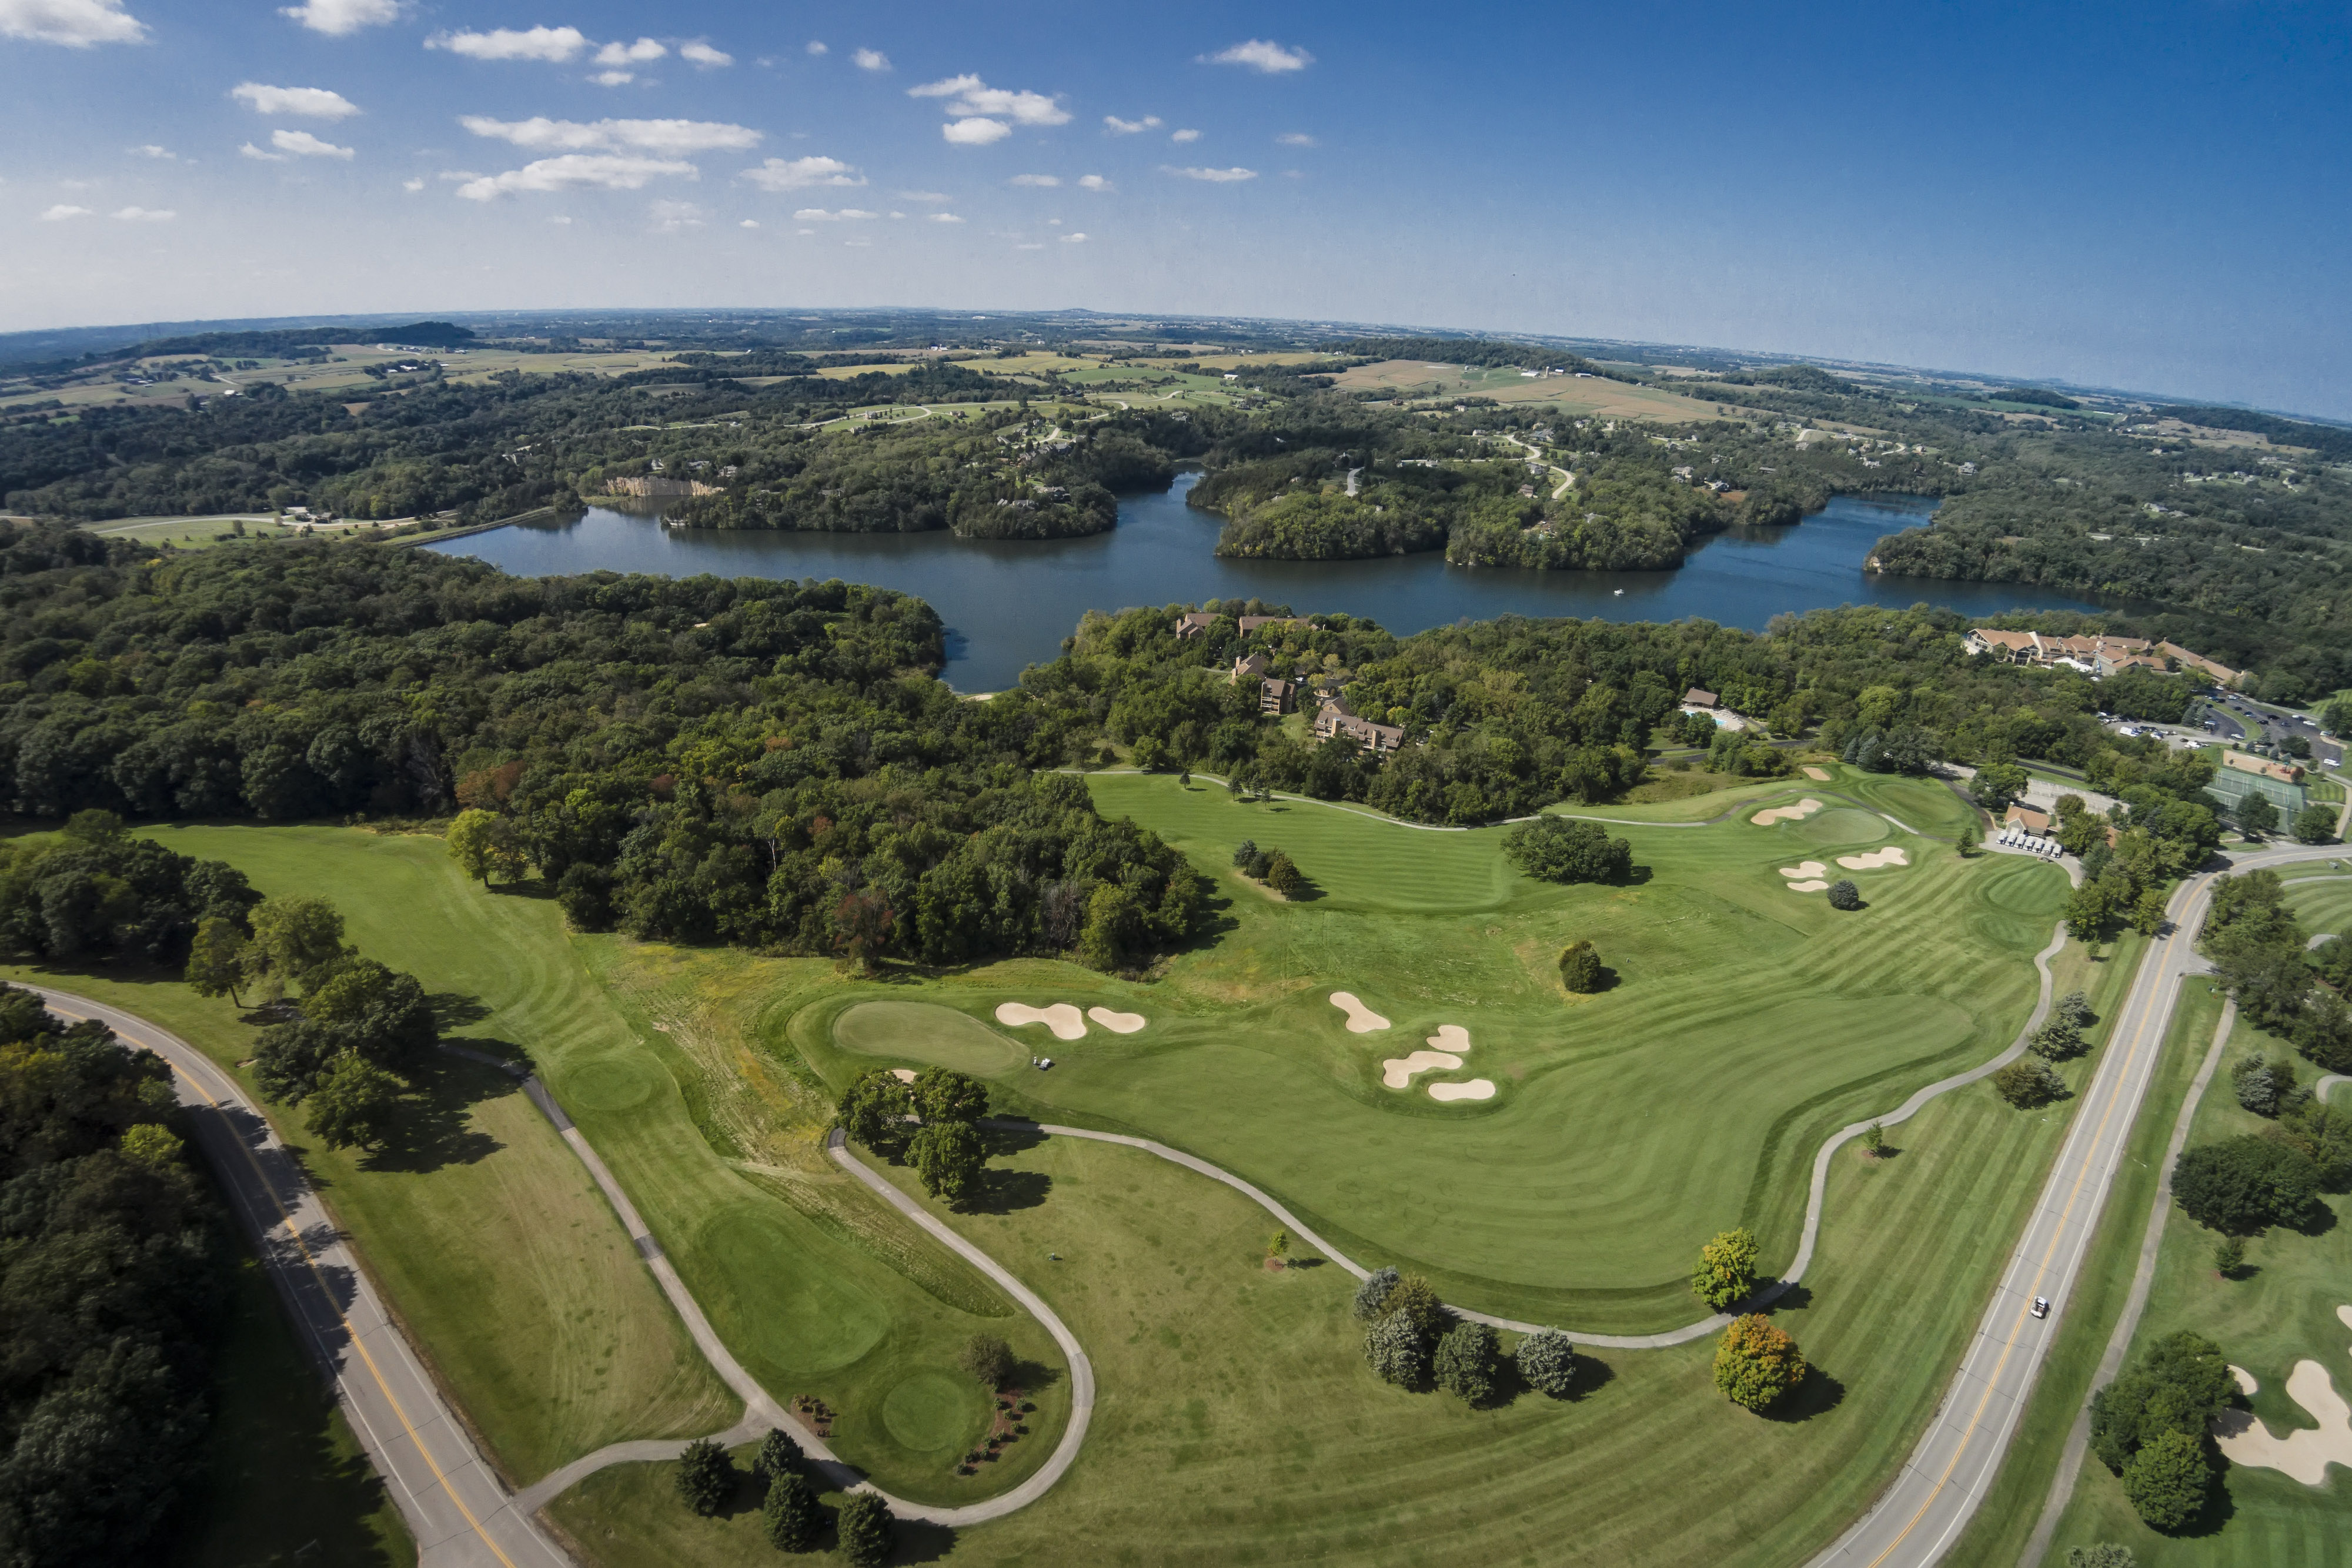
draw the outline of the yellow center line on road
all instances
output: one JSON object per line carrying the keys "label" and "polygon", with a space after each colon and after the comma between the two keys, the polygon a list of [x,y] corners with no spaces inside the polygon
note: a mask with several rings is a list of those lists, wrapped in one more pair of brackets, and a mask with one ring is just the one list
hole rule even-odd
{"label": "yellow center line on road", "polygon": [[[415,1447],[425,1459],[446,1495],[454,1502],[475,1533],[506,1568],[517,1568],[512,1560],[485,1531],[479,1521],[448,1481],[447,1476],[431,1453],[349,1318],[334,1301],[333,1291],[322,1276],[316,1260],[244,1138],[235,1140],[327,1301]],[[173,1071],[197,1091],[216,1113],[222,1110],[220,1103],[196,1076],[164,1057]],[[70,1017],[89,1018],[53,1005],[48,1009]]]}
{"label": "yellow center line on road", "polygon": [[[2155,997],[2150,998],[2126,1052],[2126,1066],[2118,1070],[2117,1087],[2101,1114],[2099,1125],[2086,1147],[2084,1158],[2033,1279],[2034,1293],[2038,1293],[2093,1165],[2089,1152],[2105,1134],[2114,1112],[2124,1097],[2121,1085],[2144,1042],[2148,1026],[2158,1012]],[[1896,1537],[1872,1561],[1868,1568],[1880,1568],[1915,1529],[1945,1489],[1971,1442],[2009,1359],[2018,1343],[2018,1333],[2031,1306],[2021,1306],[2009,1337],[1951,1458],[1914,1516]],[[2152,951],[2143,962],[2155,963],[2158,956]]]}

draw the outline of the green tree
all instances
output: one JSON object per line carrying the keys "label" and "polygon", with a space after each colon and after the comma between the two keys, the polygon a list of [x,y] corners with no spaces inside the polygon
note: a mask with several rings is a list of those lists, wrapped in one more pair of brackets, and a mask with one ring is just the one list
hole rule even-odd
{"label": "green tree", "polygon": [[1964,858],[1974,857],[1982,842],[1982,831],[1972,818],[1963,824],[1957,841],[1958,853]]}
{"label": "green tree", "polygon": [[1392,1312],[1377,1319],[1367,1331],[1362,1348],[1367,1363],[1381,1380],[1401,1386],[1416,1386],[1426,1381],[1430,1373],[1430,1351],[1428,1343],[1409,1315]]}
{"label": "green tree", "polygon": [[2168,900],[2163,889],[2151,886],[2142,890],[2134,901],[2130,912],[2129,922],[2133,929],[2142,936],[2154,937],[2162,929],[2167,915]]}
{"label": "green tree", "polygon": [[2031,1038],[2029,1047],[2034,1053],[2051,1061],[2067,1061],[2084,1051],[2084,1043],[2080,1028],[2063,1017],[2053,1016]]}
{"label": "green tree", "polygon": [[1080,961],[1102,972],[1114,972],[1127,967],[1134,948],[1142,936],[1142,911],[1133,893],[1125,886],[1107,883],[1097,887],[1088,900],[1087,916],[1077,945]]}
{"label": "green tree", "polygon": [[736,1474],[727,1451],[715,1440],[705,1438],[689,1442],[679,1456],[676,1484],[679,1496],[695,1513],[705,1516],[715,1515],[726,1503],[736,1486]]}
{"label": "green tree", "polygon": [[803,1554],[815,1549],[821,1532],[822,1512],[814,1488],[807,1478],[794,1471],[773,1477],[762,1502],[762,1525],[769,1542],[779,1551]]}
{"label": "green tree", "polygon": [[2249,836],[2264,837],[2276,830],[2280,814],[2276,804],[2262,792],[2251,789],[2236,802],[2232,815],[2242,831]]}
{"label": "green tree", "polygon": [[2336,811],[2324,805],[2306,805],[2295,814],[2292,829],[2294,836],[2299,842],[2308,844],[2322,844],[2331,841],[2335,835]]}
{"label": "green tree", "polygon": [[1589,940],[1578,939],[1563,949],[1559,961],[1559,973],[1565,988],[1575,994],[1593,994],[1601,989],[1605,977],[1604,968],[1592,944]]}
{"label": "green tree", "polygon": [[927,1124],[915,1132],[908,1145],[907,1154],[928,1194],[952,1203],[961,1201],[979,1186],[985,1162],[985,1147],[976,1129],[966,1121]]}
{"label": "green tree", "polygon": [[238,992],[246,976],[249,959],[247,940],[236,921],[222,916],[207,916],[199,922],[192,945],[184,978],[199,997],[229,996],[234,1007],[243,1007]]}
{"label": "green tree", "polygon": [[2080,1030],[2095,1020],[2085,992],[2078,988],[2066,992],[2057,998],[2052,1009],[2052,1016]]}
{"label": "green tree", "polygon": [[905,1120],[913,1108],[908,1087],[886,1069],[877,1068],[860,1073],[843,1092],[836,1113],[836,1121],[848,1137],[876,1153],[889,1154],[904,1146],[910,1130]]}
{"label": "green tree", "polygon": [[496,813],[479,808],[461,811],[451,823],[445,837],[449,852],[466,876],[481,881],[487,889],[495,864],[493,830],[499,819]]}
{"label": "green tree", "polygon": [[1307,886],[1307,881],[1288,855],[1280,850],[1275,850],[1268,856],[1264,879],[1266,885],[1287,899],[1295,897],[1304,892]]}
{"label": "green tree", "polygon": [[1454,1316],[1426,1277],[1416,1273],[1402,1275],[1388,1293],[1381,1306],[1384,1316],[1407,1319],[1425,1344],[1432,1343],[1454,1322]]}
{"label": "green tree", "polygon": [[1573,1342],[1566,1334],[1553,1328],[1545,1328],[1520,1340],[1514,1355],[1519,1374],[1528,1385],[1555,1399],[1569,1396],[1579,1373]]}
{"label": "green tree", "polygon": [[1259,863],[1260,852],[1253,840],[1244,839],[1234,849],[1232,864],[1247,874],[1253,876],[1261,874],[1251,868]]}
{"label": "green tree", "polygon": [[2128,1371],[2095,1393],[2088,1410],[2089,1448],[2114,1473],[2122,1474],[2135,1453],[2161,1433],[2169,1432],[2201,1440],[2209,1423],[2231,1404],[2237,1388],[2220,1346],[2194,1333],[2179,1332],[2157,1339]]}
{"label": "green tree", "polygon": [[2069,1548],[2065,1561],[2065,1568],[2137,1568],[2136,1559],[2128,1548],[2120,1544],[2109,1542],[2088,1545],[2079,1545]]}
{"label": "green tree", "polygon": [[989,1088],[984,1082],[969,1075],[936,1065],[920,1070],[912,1086],[912,1098],[918,1113],[928,1123],[974,1123],[986,1114],[989,1105]]}
{"label": "green tree", "polygon": [[836,1521],[841,1552],[853,1568],[879,1568],[887,1562],[894,1546],[895,1521],[886,1501],[874,1491],[852,1491],[842,1503]]}
{"label": "green tree", "polygon": [[1739,1316],[1726,1329],[1713,1364],[1714,1381],[1720,1393],[1747,1408],[1761,1412],[1802,1381],[1808,1369],[1796,1343],[1760,1313]]}
{"label": "green tree", "polygon": [[1351,1309],[1357,1320],[1369,1322],[1385,1315],[1387,1300],[1400,1281],[1399,1270],[1392,1266],[1385,1266],[1370,1272],[1360,1283],[1352,1299]]}
{"label": "green tree", "polygon": [[2094,946],[2100,941],[2113,912],[2109,901],[2109,889],[2100,881],[2087,880],[2072,891],[2064,908],[2064,919],[2069,936],[2076,941]]}
{"label": "green tree", "polygon": [[2028,1055],[1991,1073],[1990,1082],[1997,1094],[2006,1103],[2018,1109],[2036,1109],[2063,1096],[2067,1092],[2063,1079],[2045,1061]]}
{"label": "green tree", "polygon": [[1832,908],[1843,911],[1857,911],[1864,905],[1857,886],[1851,879],[1840,879],[1831,883],[1826,894],[1827,901]]}
{"label": "green tree", "polygon": [[1508,829],[1503,839],[1504,853],[1528,876],[1555,883],[1615,882],[1631,872],[1632,852],[1629,841],[1610,839],[1601,826],[1591,821],[1548,814]]}
{"label": "green tree", "polygon": [[1995,762],[1979,767],[1969,783],[1969,795],[1983,808],[1996,812],[2011,801],[2025,798],[2029,782],[2025,769],[2014,764]]}
{"label": "green tree", "polygon": [[2222,1279],[2236,1279],[2243,1270],[2245,1260],[2245,1246],[2242,1239],[2235,1236],[2224,1236],[2214,1246],[2213,1256],[2216,1271]]}
{"label": "green tree", "polygon": [[2146,1522],[2157,1530],[2174,1532],[2185,1525],[2203,1508],[2211,1488],[2212,1469],[2200,1439],[2177,1431],[2166,1431],[2143,1446],[2123,1472],[2122,1484],[2126,1498]]}
{"label": "green tree", "polygon": [[1433,1375],[1438,1386],[1475,1406],[1493,1397],[1500,1358],[1496,1334],[1488,1324],[1464,1319],[1446,1331],[1436,1345],[1433,1362]]}
{"label": "green tree", "polygon": [[773,1482],[795,1471],[803,1459],[803,1452],[795,1439],[780,1428],[771,1427],[763,1436],[753,1462],[753,1474],[758,1478]]}
{"label": "green tree", "polygon": [[2272,1224],[2300,1226],[2319,1212],[2320,1173],[2316,1165],[2305,1152],[2283,1141],[2249,1134],[2187,1150],[2177,1159],[2173,1175],[2174,1197],[2191,1218],[2211,1229],[2232,1235],[2257,1235]]}
{"label": "green tree", "polygon": [[335,1058],[307,1099],[306,1124],[330,1148],[357,1147],[366,1150],[380,1148],[389,1136],[409,1084],[355,1051],[346,1051]]}
{"label": "green tree", "polygon": [[308,988],[313,978],[345,956],[342,916],[324,900],[294,894],[266,899],[250,912],[255,945],[264,957],[268,977],[281,985],[289,982]]}
{"label": "green tree", "polygon": [[184,1140],[160,1123],[142,1122],[125,1130],[119,1145],[124,1157],[135,1164],[155,1170],[168,1170],[180,1166],[184,1148]]}
{"label": "green tree", "polygon": [[1690,1281],[1694,1294],[1714,1311],[1723,1312],[1750,1295],[1755,1288],[1759,1250],[1755,1238],[1744,1227],[1719,1233],[1702,1247],[1699,1263]]}
{"label": "green tree", "polygon": [[1876,1156],[1883,1155],[1885,1147],[1885,1137],[1882,1123],[1874,1120],[1864,1130],[1863,1140],[1865,1147],[1872,1155]]}
{"label": "green tree", "polygon": [[958,1364],[985,1388],[992,1391],[1006,1386],[1013,1375],[1015,1361],[1012,1349],[1000,1336],[982,1333],[970,1335],[959,1354]]}

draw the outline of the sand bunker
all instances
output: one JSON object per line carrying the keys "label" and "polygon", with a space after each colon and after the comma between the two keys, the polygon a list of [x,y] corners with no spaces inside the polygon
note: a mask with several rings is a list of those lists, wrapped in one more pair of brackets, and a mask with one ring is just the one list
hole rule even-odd
{"label": "sand bunker", "polygon": [[1427,1040],[1427,1044],[1436,1051],[1452,1053],[1466,1052],[1471,1049],[1467,1029],[1462,1026],[1445,1024],[1439,1026],[1437,1033]]}
{"label": "sand bunker", "polygon": [[1808,765],[1803,768],[1804,773],[1812,780],[1824,782],[1831,781],[1832,776],[1829,772],[1816,766]]}
{"label": "sand bunker", "polygon": [[1780,873],[1788,878],[1819,877],[1826,873],[1827,866],[1822,862],[1813,861],[1806,861],[1794,867],[1780,867]]}
{"label": "sand bunker", "polygon": [[1108,1030],[1119,1034],[1130,1034],[1142,1029],[1148,1020],[1140,1014],[1116,1011],[1097,1006],[1088,1009],[1086,1016]]}
{"label": "sand bunker", "polygon": [[889,1070],[891,1076],[904,1083],[911,1084],[916,1082],[918,1075],[915,1070],[900,1068]]}
{"label": "sand bunker", "polygon": [[1755,814],[1750,820],[1755,825],[1769,826],[1782,821],[1793,821],[1801,820],[1823,808],[1823,801],[1809,797],[1793,805],[1768,809]]}
{"label": "sand bunker", "polygon": [[1037,1023],[1045,1023],[1058,1039],[1071,1040],[1082,1038],[1087,1032],[1085,1022],[1075,1004],[1058,1003],[1041,1009],[1009,1001],[998,1007],[994,1015],[1000,1023],[1015,1027]]}
{"label": "sand bunker", "polygon": [[1492,1081],[1481,1078],[1460,1082],[1442,1082],[1430,1084],[1428,1092],[1432,1098],[1443,1102],[1465,1101],[1480,1101],[1491,1099],[1496,1091]]}
{"label": "sand bunker", "polygon": [[2347,1328],[2352,1328],[2352,1305],[2340,1305],[2336,1311],[2340,1321],[2344,1322]]}
{"label": "sand bunker", "polygon": [[1810,894],[1825,891],[1829,885],[1828,882],[1819,879],[1790,882],[1787,885],[1789,891]]}
{"label": "sand bunker", "polygon": [[1412,1077],[1422,1072],[1436,1070],[1451,1071],[1459,1069],[1464,1063],[1459,1056],[1439,1051],[1417,1051],[1403,1058],[1384,1061],[1382,1083],[1388,1088],[1401,1090],[1410,1087]]}
{"label": "sand bunker", "polygon": [[[2214,1420],[2210,1428],[2219,1448],[2233,1464],[2275,1469],[2306,1486],[2323,1486],[2330,1463],[2352,1469],[2352,1406],[2337,1393],[2326,1370],[2315,1360],[2299,1360],[2287,1381],[2286,1393],[2318,1422],[2318,1428],[2295,1428],[2281,1438],[2249,1412],[2227,1411]],[[2259,1385],[2242,1368],[2231,1367],[2242,1389],[2252,1395]]]}
{"label": "sand bunker", "polygon": [[2250,1397],[2259,1391],[2259,1381],[2248,1371],[2232,1364],[2228,1368],[2242,1394]]}
{"label": "sand bunker", "polygon": [[1347,1028],[1350,1032],[1363,1033],[1385,1030],[1391,1027],[1390,1020],[1368,1009],[1351,992],[1340,991],[1330,994],[1329,999],[1332,1005],[1342,1010],[1348,1017]]}
{"label": "sand bunker", "polygon": [[1838,865],[1853,870],[1871,870],[1891,865],[1908,866],[1906,852],[1901,848],[1891,846],[1881,850],[1855,855],[1837,857]]}

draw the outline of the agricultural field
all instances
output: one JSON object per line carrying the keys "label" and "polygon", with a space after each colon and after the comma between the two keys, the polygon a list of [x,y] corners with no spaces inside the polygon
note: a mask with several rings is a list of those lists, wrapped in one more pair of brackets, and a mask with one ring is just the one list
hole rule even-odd
{"label": "agricultural field", "polygon": [[[446,382],[480,384],[500,372],[554,373],[561,371],[622,374],[672,363],[673,354],[656,350],[618,350],[553,354],[490,349],[434,350],[405,353],[354,342],[327,346],[330,361],[257,358],[256,369],[216,371],[141,385],[113,380],[118,365],[110,362],[105,376],[65,388],[0,394],[0,410],[57,400],[68,413],[89,406],[171,406],[192,395],[203,400],[266,381],[293,391],[328,392],[373,390],[385,385],[366,374],[368,368],[415,364],[441,364]],[[174,355],[135,362],[141,375],[205,358],[200,355]],[[255,356],[224,356],[239,361]]]}
{"label": "agricultural field", "polygon": [[1664,390],[1596,378],[1544,375],[1529,379],[1515,367],[1468,367],[1412,361],[1388,361],[1352,368],[1336,377],[1335,385],[1343,392],[1387,391],[1405,399],[1436,399],[1474,395],[1510,403],[1538,402],[1555,406],[1567,415],[1643,420],[1664,423],[1710,422],[1724,417],[1714,403],[1704,402]]}
{"label": "agricultural field", "polygon": [[248,513],[224,515],[121,518],[85,526],[87,531],[105,537],[128,538],[140,543],[182,550],[211,549],[218,545],[256,539],[300,537],[300,526],[288,523],[273,513]]}
{"label": "agricultural field", "polygon": [[[2236,1280],[2223,1279],[2213,1267],[2214,1236],[2174,1207],[2166,1222],[2152,1291],[2132,1346],[2133,1357],[2157,1338],[2187,1329],[2218,1343],[2231,1364],[2252,1374],[2259,1386],[2249,1401],[2252,1413],[2274,1435],[2315,1427],[2320,1420],[2285,1392],[2297,1362],[2314,1360],[2326,1371],[2339,1399],[2352,1391],[2352,1361],[2347,1358],[2347,1327],[2338,1310],[2352,1304],[2352,1197],[2326,1197],[2333,1220],[2315,1235],[2274,1228],[2247,1246],[2246,1268]],[[2231,1463],[2224,1473],[2213,1504],[2178,1535],[2158,1534],[2137,1519],[2116,1478],[2094,1458],[2087,1458],[2053,1543],[2053,1560],[2073,1545],[2111,1541],[2126,1544],[2145,1568],[2247,1568],[2283,1563],[2334,1563],[2345,1561],[2345,1521],[2352,1506],[2352,1469],[2332,1465],[2320,1486],[2306,1485],[2276,1469]],[[2292,1060],[2306,1082],[2313,1071],[2284,1043],[2241,1021],[2198,1108],[2189,1142],[2192,1146],[2264,1128],[2264,1119],[2241,1108],[2231,1092],[2226,1063],[2249,1051]],[[2316,918],[2303,895],[2294,900],[2306,923]],[[2352,877],[2304,879],[2350,887]],[[2331,1098],[2341,1105],[2352,1097],[2339,1085]],[[2336,888],[2324,894],[2341,903]]]}

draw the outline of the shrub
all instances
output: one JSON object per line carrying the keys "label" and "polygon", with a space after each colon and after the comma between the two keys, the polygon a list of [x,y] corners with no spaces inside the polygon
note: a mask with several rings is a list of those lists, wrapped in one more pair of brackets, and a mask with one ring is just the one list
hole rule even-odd
{"label": "shrub", "polygon": [[1844,911],[1859,910],[1863,905],[1857,885],[1851,879],[1840,879],[1831,884],[1827,891],[1827,899],[1832,907]]}
{"label": "shrub", "polygon": [[2063,1079],[2047,1062],[2030,1055],[1995,1071],[1990,1078],[1995,1092],[2012,1107],[2033,1110],[2063,1097],[2068,1092]]}
{"label": "shrub", "polygon": [[2286,1106],[2294,1088],[2294,1072],[2291,1062],[2283,1059],[2272,1061],[2257,1054],[2241,1059],[2231,1068],[2232,1087],[2241,1107],[2263,1116],[2276,1117]]}
{"label": "shrub", "polygon": [[2109,1542],[2084,1546],[2080,1545],[2069,1548],[2065,1561],[2066,1568],[2137,1568],[2136,1559],[2128,1548],[2120,1544]]}
{"label": "shrub", "polygon": [[1437,1343],[1432,1371],[1438,1385],[1473,1406],[1482,1404],[1493,1396],[1500,1353],[1495,1330],[1484,1323],[1465,1320],[1456,1322]]}
{"label": "shrub", "polygon": [[1631,847],[1628,840],[1611,840],[1597,823],[1546,814],[1510,829],[1503,838],[1505,854],[1529,877],[1558,883],[1614,882],[1623,879],[1632,870]]}
{"label": "shrub", "polygon": [[1690,1281],[1693,1292],[1714,1311],[1724,1311],[1750,1295],[1755,1288],[1759,1247],[1752,1234],[1743,1228],[1720,1233],[1702,1247],[1700,1261]]}
{"label": "shrub", "polygon": [[782,1430],[772,1427],[763,1436],[753,1464],[753,1474],[761,1479],[773,1481],[794,1471],[803,1460],[803,1451],[795,1439]]}
{"label": "shrub", "polygon": [[2168,1430],[2144,1446],[2126,1469],[2121,1479],[2125,1494],[2143,1520],[2157,1531],[2174,1531],[2189,1522],[2204,1506],[2214,1476],[2200,1438]]}
{"label": "shrub", "polygon": [[893,1551],[895,1520],[882,1497],[870,1491],[856,1491],[845,1498],[836,1521],[841,1552],[853,1568],[881,1568]]}
{"label": "shrub", "polygon": [[1532,1388],[1555,1398],[1569,1396],[1578,1375],[1574,1344],[1568,1335],[1555,1329],[1546,1328],[1522,1339],[1515,1351],[1515,1360],[1520,1375]]}
{"label": "shrub", "polygon": [[808,1479],[795,1471],[773,1478],[762,1503],[763,1528],[770,1543],[783,1552],[806,1552],[814,1549],[821,1531],[821,1512],[814,1488]]}
{"label": "shrub", "polygon": [[2245,1250],[2243,1239],[2235,1236],[2225,1236],[2214,1246],[2213,1254],[2216,1270],[2223,1279],[2236,1279],[2244,1267]]}
{"label": "shrub", "polygon": [[1426,1278],[1418,1274],[1402,1275],[1383,1303],[1383,1318],[1401,1316],[1410,1321],[1425,1343],[1433,1343],[1454,1322],[1453,1315]]}
{"label": "shrub", "polygon": [[697,1515],[713,1515],[726,1503],[737,1482],[734,1469],[726,1450],[714,1440],[706,1438],[689,1442],[680,1455],[676,1484],[680,1496]]}
{"label": "shrub", "polygon": [[2299,1226],[2312,1218],[2319,1207],[2320,1172],[2312,1158],[2290,1144],[2255,1134],[2246,1134],[2186,1151],[2175,1164],[2173,1179],[2174,1196],[2189,1217],[2211,1229],[2236,1235],[2257,1235],[2271,1224]]}
{"label": "shrub", "polygon": [[1276,850],[1268,855],[1262,879],[1269,888],[1287,898],[1295,897],[1307,890],[1307,881],[1291,859],[1283,852]]}
{"label": "shrub", "polygon": [[1373,1270],[1360,1285],[1352,1301],[1352,1312],[1360,1321],[1370,1322],[1384,1315],[1385,1302],[1399,1281],[1399,1270],[1391,1266]]}
{"label": "shrub", "polygon": [[1384,1381],[1402,1386],[1416,1386],[1426,1380],[1431,1370],[1428,1343],[1412,1320],[1404,1313],[1393,1312],[1381,1318],[1367,1330],[1363,1345],[1364,1356],[1375,1374]]}
{"label": "shrub", "polygon": [[2219,1346],[2194,1333],[2179,1332],[2158,1340],[2147,1349],[2137,1365],[2095,1393],[2089,1407],[2089,1443],[2093,1452],[2114,1472],[2121,1475],[2141,1448],[2166,1432],[2200,1440],[2209,1422],[2230,1404],[2236,1387]]}
{"label": "shrub", "polygon": [[1010,1346],[1000,1337],[986,1333],[975,1333],[967,1340],[959,1355],[958,1364],[983,1386],[992,1390],[1002,1387],[1010,1381],[1015,1364]]}
{"label": "shrub", "polygon": [[2080,1030],[2095,1020],[2085,992],[2077,989],[2067,992],[2058,998],[2053,1009],[2053,1016]]}
{"label": "shrub", "polygon": [[1750,1410],[1762,1411],[1802,1381],[1808,1368],[1795,1342],[1761,1315],[1750,1313],[1736,1319],[1725,1331],[1713,1364],[1714,1384],[1727,1397]]}
{"label": "shrub", "polygon": [[1593,994],[1601,988],[1605,978],[1604,969],[1592,943],[1580,939],[1570,944],[1561,953],[1559,965],[1563,985],[1571,993],[1582,995]]}
{"label": "shrub", "polygon": [[2352,1114],[2316,1098],[2307,1098],[2281,1113],[2278,1127],[2269,1130],[2267,1135],[2301,1152],[2314,1163],[2323,1191],[2340,1192],[2352,1186]]}
{"label": "shrub", "polygon": [[1253,864],[1258,862],[1260,852],[1253,841],[1245,839],[1237,845],[1233,856],[1233,865],[1248,874]]}
{"label": "shrub", "polygon": [[2052,1061],[2066,1060],[2081,1052],[2084,1048],[2084,1040],[2078,1026],[2062,1018],[2053,1017],[2036,1031],[2030,1040],[2029,1049],[2037,1055]]}

